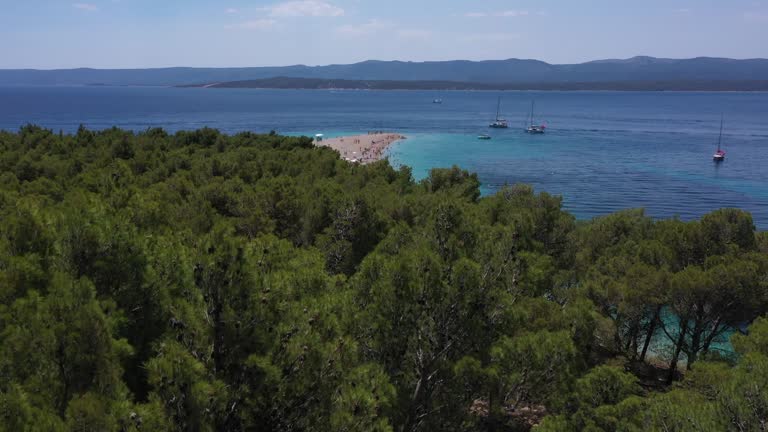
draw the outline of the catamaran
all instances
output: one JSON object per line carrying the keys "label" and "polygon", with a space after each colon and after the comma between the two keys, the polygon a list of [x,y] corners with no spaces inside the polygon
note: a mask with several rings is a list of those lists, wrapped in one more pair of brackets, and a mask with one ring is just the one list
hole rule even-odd
{"label": "catamaran", "polygon": [[498,99],[496,116],[495,121],[490,124],[489,127],[494,128],[500,128],[505,129],[509,127],[508,124],[507,120],[501,118],[500,110],[501,98],[500,96]]}
{"label": "catamaran", "polygon": [[713,160],[716,162],[724,162],[726,153],[721,149],[723,129],[723,117],[721,114],[721,120],[720,131],[717,150],[713,156]]}
{"label": "catamaran", "polygon": [[530,124],[526,127],[526,132],[532,134],[544,134],[546,129],[546,125],[534,125],[534,117],[535,101],[532,101],[532,104],[530,116]]}

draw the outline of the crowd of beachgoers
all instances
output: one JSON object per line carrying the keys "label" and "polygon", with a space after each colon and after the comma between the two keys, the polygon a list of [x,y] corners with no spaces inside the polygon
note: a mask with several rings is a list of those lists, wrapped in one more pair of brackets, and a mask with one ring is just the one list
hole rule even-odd
{"label": "crowd of beachgoers", "polygon": [[388,146],[397,141],[405,139],[405,136],[396,133],[381,131],[371,131],[366,134],[321,139],[316,141],[317,146],[326,146],[338,151],[343,159],[350,162],[366,164],[382,159]]}

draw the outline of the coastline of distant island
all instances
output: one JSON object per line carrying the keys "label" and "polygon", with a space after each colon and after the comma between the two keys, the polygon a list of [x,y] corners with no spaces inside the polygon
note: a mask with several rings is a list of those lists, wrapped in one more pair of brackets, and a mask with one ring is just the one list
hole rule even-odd
{"label": "coastline of distant island", "polygon": [[611,59],[572,64],[552,64],[532,59],[516,59],[473,61],[459,60],[418,62],[369,60],[357,63],[310,66],[305,65],[221,68],[177,67],[146,69],[60,69],[56,70],[0,69],[0,86],[76,86],[81,85],[104,86],[200,86],[236,88],[351,89],[384,90],[536,90],[689,91],[768,91],[768,59],[737,59],[702,57],[686,59],[671,59],[640,56],[627,59]]}
{"label": "coastline of distant island", "polygon": [[628,91],[761,91],[768,91],[768,80],[664,80],[630,81],[580,82],[529,82],[495,83],[440,81],[414,80],[358,80],[284,77],[174,86],[184,88],[235,89],[235,88],[266,89],[343,90],[430,90],[453,91]]}

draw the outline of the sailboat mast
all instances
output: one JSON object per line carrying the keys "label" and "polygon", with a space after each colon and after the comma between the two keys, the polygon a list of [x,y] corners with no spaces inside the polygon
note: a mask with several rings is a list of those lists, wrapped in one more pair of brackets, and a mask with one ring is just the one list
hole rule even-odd
{"label": "sailboat mast", "polygon": [[534,125],[534,116],[535,104],[535,100],[532,101],[531,116],[530,114],[531,127],[535,126]]}
{"label": "sailboat mast", "polygon": [[499,121],[500,117],[500,108],[501,98],[499,95],[498,99],[497,106],[496,120]]}
{"label": "sailboat mast", "polygon": [[721,114],[721,121],[719,137],[718,142],[718,151],[722,150],[721,149],[721,147],[723,128],[724,116],[725,115]]}

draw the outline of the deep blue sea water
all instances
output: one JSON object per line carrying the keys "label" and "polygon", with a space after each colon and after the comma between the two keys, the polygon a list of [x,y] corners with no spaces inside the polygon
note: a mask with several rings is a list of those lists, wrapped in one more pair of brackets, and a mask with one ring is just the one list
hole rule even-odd
{"label": "deep blue sea water", "polygon": [[[409,138],[390,148],[391,163],[412,165],[416,178],[423,178],[430,168],[456,165],[478,173],[487,194],[506,184],[522,182],[563,197],[566,208],[583,219],[627,208],[643,207],[653,217],[695,218],[720,207],[737,207],[752,211],[757,227],[768,230],[768,93],[594,92],[520,92],[334,91],[229,89],[188,89],[141,87],[0,87],[0,129],[15,130],[27,122],[71,133],[81,124],[98,129],[115,126],[136,130],[159,126],[174,131],[210,126],[226,132],[275,130],[281,133],[335,135],[380,130],[402,132]],[[549,124],[547,135],[527,136],[522,130],[531,101],[537,100],[537,117]],[[717,166],[710,160],[716,145],[721,112],[727,120],[723,146],[728,153],[726,162]],[[512,126],[509,130],[491,130],[486,126],[495,114],[497,95],[503,94],[502,110]],[[479,133],[491,133],[491,141],[476,140]],[[443,104],[431,104],[434,98],[443,98]]]}

